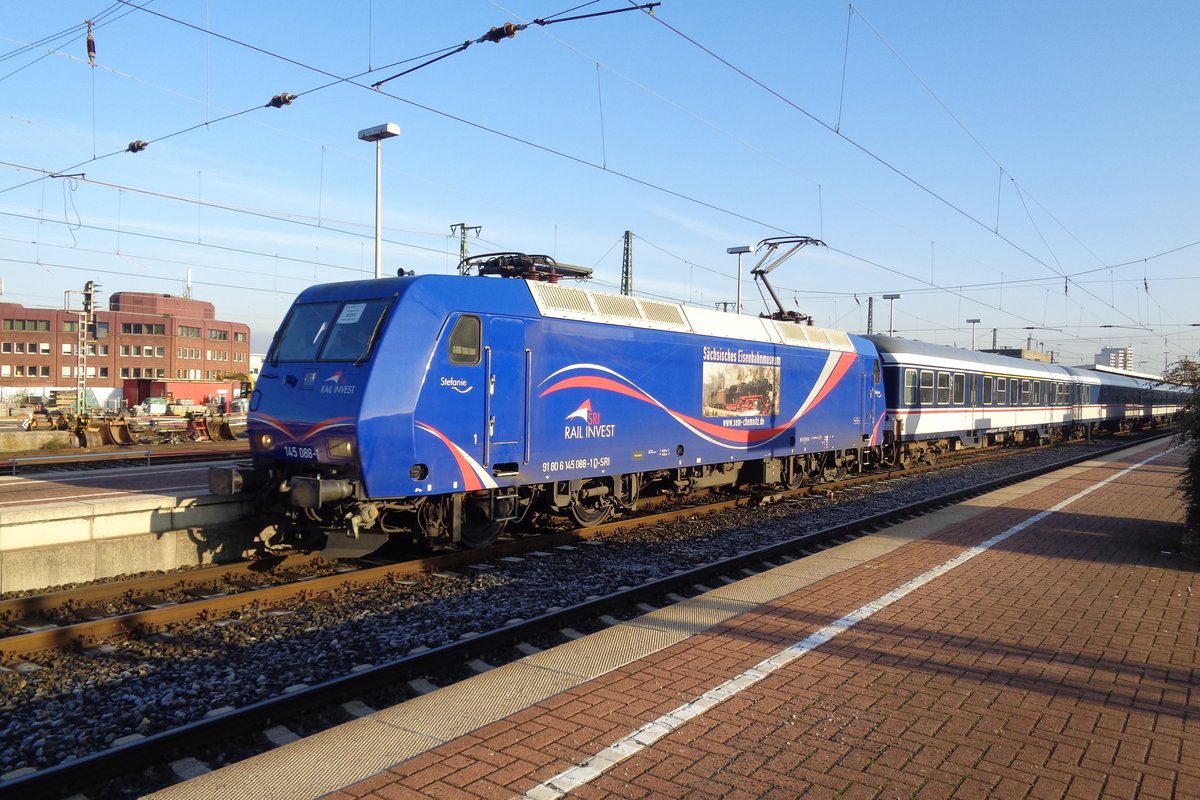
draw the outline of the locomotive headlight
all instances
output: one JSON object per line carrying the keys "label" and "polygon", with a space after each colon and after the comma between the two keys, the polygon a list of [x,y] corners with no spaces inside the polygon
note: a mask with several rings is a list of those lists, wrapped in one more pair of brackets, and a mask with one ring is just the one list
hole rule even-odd
{"label": "locomotive headlight", "polygon": [[258,445],[263,449],[269,449],[273,443],[273,439],[270,434],[266,433],[258,435]]}
{"label": "locomotive headlight", "polygon": [[343,458],[347,459],[351,457],[353,450],[352,442],[350,439],[334,438],[328,439],[328,450],[330,458]]}

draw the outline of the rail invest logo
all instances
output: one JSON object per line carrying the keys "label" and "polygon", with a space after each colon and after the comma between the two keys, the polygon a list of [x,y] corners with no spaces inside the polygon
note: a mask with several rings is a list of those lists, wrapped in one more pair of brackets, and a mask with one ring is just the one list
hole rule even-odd
{"label": "rail invest logo", "polygon": [[357,387],[354,385],[347,385],[343,384],[343,370],[338,370],[322,382],[320,389],[321,393],[326,394],[354,394]]}
{"label": "rail invest logo", "polygon": [[569,423],[564,426],[564,439],[611,438],[615,436],[616,425],[614,423],[602,424],[600,413],[592,408],[590,399],[586,399],[577,409],[566,416],[565,421]]}

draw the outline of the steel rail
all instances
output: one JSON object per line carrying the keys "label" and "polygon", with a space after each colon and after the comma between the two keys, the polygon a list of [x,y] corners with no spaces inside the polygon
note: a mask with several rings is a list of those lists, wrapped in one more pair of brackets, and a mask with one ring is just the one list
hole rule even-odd
{"label": "steel rail", "polygon": [[969,487],[802,535],[794,539],[759,548],[562,609],[424,651],[332,679],[207,718],[0,783],[0,799],[52,795],[138,771],[148,764],[240,734],[261,730],[268,720],[277,720],[379,687],[394,686],[397,682],[449,666],[459,665],[481,653],[492,652],[568,625],[572,621],[663,596],[680,587],[685,587],[837,538],[885,528],[900,521],[1054,471],[1170,435],[1161,434],[1121,444]]}
{"label": "steel rail", "polygon": [[209,565],[188,571],[160,573],[115,581],[97,583],[43,594],[36,594],[0,599],[0,618],[6,618],[10,624],[22,617],[67,608],[116,600],[138,594],[168,589],[184,589],[208,586],[232,579],[242,579],[308,565],[319,557],[315,554],[292,554],[271,556],[245,561]]}
{"label": "steel rail", "polygon": [[[447,552],[403,562],[370,567],[323,576],[305,577],[286,583],[167,604],[128,613],[0,636],[0,663],[46,650],[92,646],[105,637],[124,634],[144,635],[171,624],[228,613],[256,605],[276,605],[295,598],[420,574],[468,566],[505,556],[520,555],[536,549],[576,543],[616,531],[648,526],[699,513],[707,514],[816,493],[829,494],[848,487],[908,475],[948,468],[945,463],[884,471],[831,482],[682,506],[661,512],[620,519],[584,529],[536,535],[498,542],[488,549]],[[167,574],[124,582],[65,590],[58,593],[0,601],[0,614],[11,608],[29,614],[79,603],[118,599],[132,591],[145,591],[213,585],[232,573],[241,578],[264,572],[250,564],[225,570],[214,568],[194,577],[192,572]],[[653,501],[670,501],[667,496]]]}
{"label": "steel rail", "polygon": [[176,453],[166,448],[150,448],[146,449],[90,451],[86,453],[43,456],[12,455],[0,461],[0,467],[14,476],[19,474],[18,466],[37,466],[41,469],[82,464],[92,461],[144,461],[144,466],[151,466],[155,463],[186,463],[192,461],[221,460],[248,458],[250,454],[247,442],[234,442],[240,447],[215,449],[206,451],[191,449]]}
{"label": "steel rail", "polygon": [[[90,646],[111,635],[144,635],[168,625],[199,618],[218,616],[256,605],[276,605],[291,599],[425,573],[463,567],[510,555],[519,555],[541,548],[575,543],[620,530],[628,530],[666,522],[683,516],[712,513],[816,494],[829,495],[847,488],[900,477],[952,468],[960,464],[946,457],[935,463],[892,468],[821,483],[743,495],[738,497],[683,506],[660,512],[619,519],[584,529],[536,535],[500,542],[487,549],[454,551],[396,563],[300,579],[286,583],[173,603],[115,616],[87,620],[0,637],[0,663],[47,650]],[[73,600],[119,598],[124,592],[104,592],[104,584],[82,590],[64,590],[61,597],[47,596],[20,598],[0,602],[0,614],[12,605],[28,613],[47,608],[62,607]],[[169,588],[190,579],[189,572],[152,577],[137,589]],[[964,454],[972,461],[1005,456],[1005,451]],[[190,586],[201,586],[221,580],[221,575],[196,578]],[[672,499],[670,497],[651,498],[651,505]],[[249,567],[237,577],[249,576],[255,568]]]}

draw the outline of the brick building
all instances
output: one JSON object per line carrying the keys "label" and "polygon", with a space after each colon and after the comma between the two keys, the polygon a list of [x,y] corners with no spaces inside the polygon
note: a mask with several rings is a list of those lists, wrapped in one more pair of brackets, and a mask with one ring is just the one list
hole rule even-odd
{"label": "brick building", "polygon": [[[137,292],[116,292],[109,297],[108,309],[94,311],[94,330],[83,333],[86,349],[86,384],[100,402],[121,397],[125,379],[146,378],[173,380],[217,380],[222,374],[249,372],[250,329],[246,324],[216,320],[214,306],[209,302],[169,295]],[[75,311],[34,308],[0,302],[0,400],[8,402],[21,395],[47,398],[53,389],[77,389],[81,315]]]}

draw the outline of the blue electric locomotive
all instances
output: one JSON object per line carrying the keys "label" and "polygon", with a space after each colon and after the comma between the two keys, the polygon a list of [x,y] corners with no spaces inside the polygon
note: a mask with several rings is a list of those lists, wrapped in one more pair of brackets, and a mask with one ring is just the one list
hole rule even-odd
{"label": "blue electric locomotive", "polygon": [[340,555],[371,550],[392,534],[482,548],[493,541],[506,522],[537,512],[566,515],[583,525],[597,524],[649,492],[687,493],[695,489],[748,483],[789,485],[855,468],[879,451],[884,406],[882,376],[875,348],[863,338],[784,321],[728,314],[671,303],[591,291],[546,280],[422,275],[315,286],[299,295],[272,343],[250,401],[248,425],[253,467],[213,468],[209,484],[218,495],[254,490],[262,507],[299,535],[328,534],[326,549]]}
{"label": "blue electric locomotive", "polygon": [[274,338],[250,401],[248,427],[253,465],[209,470],[214,494],[251,493],[289,540],[341,557],[371,552],[392,536],[472,547],[488,546],[508,522],[538,513],[566,516],[583,526],[599,524],[617,510],[634,508],[640,496],[746,484],[792,486],[877,466],[906,464],[965,447],[1043,440],[1088,433],[1096,426],[1168,421],[1178,407],[1178,394],[1131,378],[883,337],[864,337],[803,325],[793,312],[752,317],[576,288],[556,281],[556,265],[548,257],[493,253],[479,277],[415,276],[314,286],[299,295]]}

